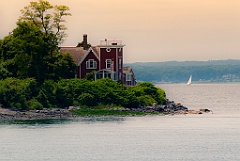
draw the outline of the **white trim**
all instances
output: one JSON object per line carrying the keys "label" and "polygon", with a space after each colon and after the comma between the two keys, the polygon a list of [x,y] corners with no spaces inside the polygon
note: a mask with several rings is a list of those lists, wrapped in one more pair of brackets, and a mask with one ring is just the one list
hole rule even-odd
{"label": "white trim", "polygon": [[117,69],[122,69],[122,58],[119,58],[118,61],[118,66],[119,68]]}
{"label": "white trim", "polygon": [[90,47],[84,56],[80,61],[78,64],[78,65],[82,64],[82,63],[89,54],[91,51],[92,51],[95,56],[98,60],[100,60],[96,53],[95,52],[92,48],[93,47]]}
{"label": "white trim", "polygon": [[99,54],[99,70],[101,70],[101,49],[100,47]]}
{"label": "white trim", "polygon": [[115,58],[116,62],[115,61],[116,66],[115,64],[116,68],[117,73],[119,71],[118,66],[118,50],[116,48],[116,54]]}
{"label": "white trim", "polygon": [[[105,62],[105,68],[107,69],[111,69],[112,59],[106,59]],[[110,63],[110,64],[108,64],[108,60]],[[107,66],[109,65],[109,67]]]}
{"label": "white trim", "polygon": [[79,65],[79,78],[83,78],[81,76],[81,65]]}
{"label": "white trim", "polygon": [[111,48],[106,48],[107,53],[108,52],[111,52]]}
{"label": "white trim", "polygon": [[132,81],[132,74],[130,73],[126,73],[126,81]]}
{"label": "white trim", "polygon": [[126,45],[97,45],[98,47],[103,48],[121,48],[125,46]]}
{"label": "white trim", "polygon": [[[97,61],[96,61],[93,59],[88,59],[86,62],[86,69],[97,69]],[[92,63],[93,66],[91,68],[91,61]]]}

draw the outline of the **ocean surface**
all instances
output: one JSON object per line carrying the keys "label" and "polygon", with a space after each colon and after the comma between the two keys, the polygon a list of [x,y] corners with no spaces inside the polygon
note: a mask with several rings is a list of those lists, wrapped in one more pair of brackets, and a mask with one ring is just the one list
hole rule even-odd
{"label": "ocean surface", "polygon": [[212,110],[214,114],[210,113],[201,115],[150,116],[140,117],[111,117],[83,118],[78,120],[30,122],[16,122],[12,123],[4,122],[0,122],[0,161],[39,161],[43,160],[64,161],[77,160],[86,161],[226,161],[240,161],[240,84],[236,83],[234,84],[194,84],[187,86],[184,84],[161,84],[157,85],[165,90],[169,99],[181,103],[191,109],[207,108]]}

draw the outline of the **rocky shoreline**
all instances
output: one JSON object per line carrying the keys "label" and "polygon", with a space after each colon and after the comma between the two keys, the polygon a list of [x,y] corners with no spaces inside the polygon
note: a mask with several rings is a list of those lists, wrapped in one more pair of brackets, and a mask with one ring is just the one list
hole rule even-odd
{"label": "rocky shoreline", "polygon": [[59,108],[53,109],[33,110],[25,111],[19,111],[8,109],[0,108],[0,120],[4,120],[5,121],[10,120],[8,121],[15,120],[33,120],[50,119],[70,119],[76,117],[78,117],[77,116],[73,114],[70,110],[66,109],[57,109]]}
{"label": "rocky shoreline", "polygon": [[188,114],[202,114],[212,112],[213,114],[212,110],[206,109],[193,110],[189,110],[188,108],[184,106],[180,103],[176,103],[173,101],[167,100],[165,104],[163,105],[157,105],[142,107],[143,108],[130,109],[131,111],[138,112],[145,112],[149,113],[154,112],[159,112],[159,114],[164,115],[171,115]]}
{"label": "rocky shoreline", "polygon": [[[57,108],[51,109],[36,110],[22,111],[0,108],[0,120],[10,120],[8,121],[15,120],[31,120],[52,119],[70,119],[78,117],[80,117],[71,112],[73,110],[78,108],[71,106],[67,109],[61,109]],[[191,114],[200,114],[212,112],[211,110],[207,109],[201,109],[197,111],[195,110],[190,110],[186,107],[180,104],[181,103],[176,103],[172,101],[167,100],[165,104],[166,105],[158,105],[148,106],[140,108],[134,108],[130,109],[125,108],[120,110],[125,110],[133,112],[147,112],[145,113],[158,112],[160,116],[161,115],[170,115]],[[110,109],[113,110],[115,109]]]}

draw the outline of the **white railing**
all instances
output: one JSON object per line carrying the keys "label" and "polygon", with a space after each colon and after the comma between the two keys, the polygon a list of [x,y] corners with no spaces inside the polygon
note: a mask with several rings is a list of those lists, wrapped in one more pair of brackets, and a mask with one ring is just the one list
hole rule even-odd
{"label": "white railing", "polygon": [[106,40],[100,40],[100,45],[122,45],[122,40],[110,40],[104,39]]}

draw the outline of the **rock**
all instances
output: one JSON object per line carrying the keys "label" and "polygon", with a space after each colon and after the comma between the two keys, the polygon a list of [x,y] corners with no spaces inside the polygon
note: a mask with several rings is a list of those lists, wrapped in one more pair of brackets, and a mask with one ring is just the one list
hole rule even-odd
{"label": "rock", "polygon": [[189,109],[188,114],[198,114],[199,112],[200,111],[190,110]]}
{"label": "rock", "polygon": [[203,112],[210,112],[212,110],[206,109],[201,109],[198,111]]}
{"label": "rock", "polygon": [[68,110],[77,110],[81,108],[74,106],[70,106],[69,105]]}
{"label": "rock", "polygon": [[54,119],[67,118],[71,118],[75,117],[69,110],[65,109],[50,109],[36,110],[32,110],[24,112],[20,111],[14,111],[7,109],[1,109],[0,107],[0,120],[25,120],[42,119]]}

